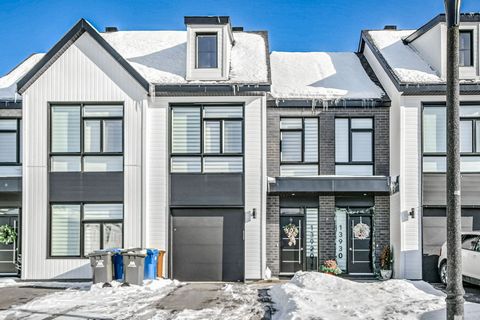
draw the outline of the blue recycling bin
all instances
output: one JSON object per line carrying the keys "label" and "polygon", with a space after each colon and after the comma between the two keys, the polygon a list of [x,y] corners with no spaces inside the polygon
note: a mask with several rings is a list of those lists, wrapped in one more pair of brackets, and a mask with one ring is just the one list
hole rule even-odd
{"label": "blue recycling bin", "polygon": [[159,249],[146,249],[146,255],[144,265],[144,279],[156,279],[157,275],[157,266]]}
{"label": "blue recycling bin", "polygon": [[112,252],[112,257],[114,273],[113,279],[116,280],[122,280],[124,279],[123,258],[122,254],[122,249],[116,248],[115,249],[111,249],[108,251]]}

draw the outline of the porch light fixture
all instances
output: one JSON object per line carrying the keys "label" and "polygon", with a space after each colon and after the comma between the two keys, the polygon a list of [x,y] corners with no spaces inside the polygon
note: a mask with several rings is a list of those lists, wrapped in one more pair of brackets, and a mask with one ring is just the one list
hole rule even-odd
{"label": "porch light fixture", "polygon": [[408,214],[412,219],[415,218],[415,208],[411,208],[409,212],[408,213]]}
{"label": "porch light fixture", "polygon": [[255,219],[256,219],[256,208],[253,208],[252,211],[252,218]]}

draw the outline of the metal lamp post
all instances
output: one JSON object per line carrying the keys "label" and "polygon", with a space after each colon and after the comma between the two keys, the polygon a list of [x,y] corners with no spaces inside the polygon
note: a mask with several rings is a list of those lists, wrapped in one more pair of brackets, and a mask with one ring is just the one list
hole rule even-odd
{"label": "metal lamp post", "polygon": [[447,187],[447,296],[446,300],[447,306],[447,320],[460,320],[464,318],[464,291],[462,283],[461,227],[461,204],[460,157],[459,128],[460,124],[459,113],[459,90],[459,34],[460,6],[461,0],[444,0],[445,4],[447,31],[447,68],[446,91],[447,119],[447,171],[446,175]]}

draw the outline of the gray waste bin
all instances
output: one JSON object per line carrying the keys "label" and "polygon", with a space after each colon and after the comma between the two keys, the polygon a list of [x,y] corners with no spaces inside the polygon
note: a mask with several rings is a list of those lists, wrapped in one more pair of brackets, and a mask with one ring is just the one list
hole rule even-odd
{"label": "gray waste bin", "polygon": [[123,257],[124,270],[125,276],[125,284],[131,284],[142,285],[144,278],[144,262],[146,255],[143,251],[128,251],[122,253]]}
{"label": "gray waste bin", "polygon": [[93,283],[104,283],[109,284],[113,279],[113,271],[112,256],[112,252],[104,251],[96,251],[87,255],[90,259],[90,263],[92,268],[93,279]]}

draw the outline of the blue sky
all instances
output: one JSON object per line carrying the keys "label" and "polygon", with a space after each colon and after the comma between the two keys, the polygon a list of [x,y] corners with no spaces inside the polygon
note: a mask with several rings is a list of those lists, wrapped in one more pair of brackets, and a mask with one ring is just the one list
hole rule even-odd
{"label": "blue sky", "polygon": [[[78,1],[60,0],[39,0],[23,1],[0,0],[0,20],[2,24],[0,31],[0,75],[4,74],[30,54],[36,52],[47,52],[82,16],[90,21],[98,30],[102,30],[107,26],[116,26],[123,30],[138,30],[163,29],[184,30],[183,15],[230,15],[234,26],[242,26],[247,30],[268,30],[271,51],[356,51],[361,29],[372,29],[381,28],[386,24],[395,24],[402,28],[417,28],[444,10],[443,0],[340,0],[295,1],[279,0],[274,1],[256,0],[252,1],[246,0],[237,1],[225,0],[85,0]],[[480,11],[480,0],[463,0],[462,12]]]}

